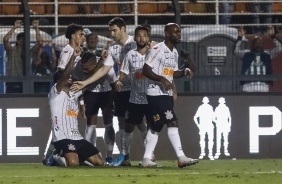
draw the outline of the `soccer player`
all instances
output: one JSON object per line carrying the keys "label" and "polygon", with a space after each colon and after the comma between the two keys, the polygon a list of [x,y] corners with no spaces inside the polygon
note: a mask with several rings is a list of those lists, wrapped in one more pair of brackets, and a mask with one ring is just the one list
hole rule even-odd
{"label": "soccer player", "polygon": [[78,122],[77,118],[79,110],[78,99],[82,92],[82,91],[75,93],[70,91],[71,81],[71,73],[73,72],[74,62],[76,56],[80,55],[82,48],[76,47],[73,51],[73,53],[63,71],[57,71],[54,77],[55,85],[51,89],[48,95],[49,104],[51,116],[52,128],[52,140],[57,153],[61,153],[62,157],[60,157],[55,155],[51,156],[59,163],[63,157],[65,160],[65,166],[72,167],[79,166],[79,162],[86,160],[94,165],[104,165],[104,162],[100,152],[94,145],[84,139],[81,135],[78,128]]}
{"label": "soccer player", "polygon": [[[116,78],[115,69],[111,68],[107,75],[98,81],[96,81],[100,83],[93,83],[89,85],[83,95],[83,99],[80,100],[81,110],[83,117],[87,119],[87,125],[85,131],[85,139],[91,143],[96,146],[97,135],[96,134],[96,128],[98,121],[98,116],[97,118],[98,111],[101,107],[105,129],[105,133],[104,138],[105,138],[106,154],[106,164],[112,163],[112,158],[113,150],[115,139],[115,132],[113,126],[113,117],[112,113],[113,105],[112,89],[111,85],[113,85]],[[76,80],[84,80],[88,78],[93,73],[95,69],[97,64],[96,55],[91,51],[85,51],[81,56],[81,60],[77,64],[74,70],[73,78]],[[100,58],[99,62],[103,62],[103,58]]]}
{"label": "soccer player", "polygon": [[[66,66],[73,54],[75,48],[80,48],[83,43],[85,40],[85,34],[83,30],[82,26],[75,24],[70,24],[67,28],[65,32],[65,36],[69,41],[69,43],[62,49],[58,62],[58,67],[57,65],[58,70],[64,70]],[[79,56],[78,56],[74,63],[75,66],[76,64],[80,58]]]}
{"label": "soccer player", "polygon": [[[125,55],[131,50],[136,48],[136,44],[133,37],[127,34],[125,21],[119,17],[114,17],[109,23],[109,29],[113,38],[115,42],[114,42],[109,46],[107,59],[104,61],[104,65],[93,75],[85,81],[76,81],[71,88],[72,90],[77,91],[90,84],[96,81],[108,73],[108,71],[112,68],[115,63],[120,67]],[[125,117],[125,111],[127,110],[128,106],[131,87],[130,80],[126,75],[122,81],[122,87],[121,91],[115,94],[114,105],[114,115],[118,117],[119,125],[119,131],[120,139],[122,138],[124,133]],[[126,158],[123,165],[130,165],[129,158]],[[144,132],[140,134],[146,134]]]}
{"label": "soccer player", "polygon": [[179,134],[177,118],[173,108],[174,104],[173,99],[173,85],[172,81],[174,77],[180,77],[184,76],[191,77],[192,73],[189,68],[182,70],[178,70],[178,53],[175,47],[176,44],[180,42],[181,34],[180,26],[174,23],[170,23],[166,25],[164,30],[165,34],[165,41],[157,44],[151,48],[149,52],[146,56],[145,63],[143,69],[143,74],[150,79],[146,91],[148,105],[154,121],[148,125],[150,125],[147,135],[145,152],[141,164],[142,167],[153,167],[158,166],[157,163],[151,161],[151,155],[155,148],[158,140],[158,135],[164,125],[167,125],[168,135],[170,141],[175,151],[178,158],[178,167],[181,168],[198,163],[198,160],[186,157],[183,151]]}
{"label": "soccer player", "polygon": [[149,36],[147,28],[142,26],[138,26],[135,30],[135,35],[134,39],[137,45],[137,49],[134,49],[128,52],[123,60],[119,74],[119,78],[116,82],[116,87],[119,92],[122,88],[122,84],[121,82],[125,76],[129,76],[131,84],[131,89],[129,102],[128,115],[125,125],[125,132],[124,132],[121,144],[121,153],[119,157],[113,162],[113,166],[120,166],[123,162],[129,153],[129,147],[134,129],[135,125],[142,124],[144,116],[148,117],[147,122],[149,117],[147,103],[145,90],[147,86],[148,80],[142,73],[142,69],[144,64],[145,59],[145,55],[149,49],[147,45],[149,41]]}

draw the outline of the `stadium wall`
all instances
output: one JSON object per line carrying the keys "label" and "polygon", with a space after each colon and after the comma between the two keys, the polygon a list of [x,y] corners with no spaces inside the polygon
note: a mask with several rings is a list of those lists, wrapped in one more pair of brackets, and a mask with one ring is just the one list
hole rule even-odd
{"label": "stadium wall", "polygon": [[[220,152],[221,154],[218,159],[224,159],[265,158],[281,158],[282,146],[280,142],[282,138],[282,121],[281,117],[282,105],[282,94],[257,93],[225,94],[194,94],[191,96],[185,96],[179,95],[175,105],[175,109],[179,122],[179,130],[182,142],[184,152],[190,157],[199,158],[201,151],[201,146],[207,155],[203,159],[209,159],[208,155],[209,150],[215,156],[217,144],[216,137],[217,125],[213,122],[213,126],[206,132],[212,132],[208,138],[206,134],[204,143],[200,141],[199,129],[193,120],[196,113],[204,98],[209,100],[209,104],[215,109],[219,104],[220,98],[225,100],[225,103],[231,114],[231,125],[228,140],[220,140],[222,145]],[[0,163],[26,163],[41,162],[49,139],[51,125],[49,115],[49,109],[46,95],[31,95],[6,96],[2,95],[0,99]],[[155,151],[156,158],[159,160],[177,160],[172,147],[167,137],[167,128],[165,127],[160,135],[158,144]],[[144,147],[138,131],[136,129],[131,147],[131,160],[141,160],[144,152]],[[105,150],[103,142],[103,131],[102,118],[99,117],[98,129],[97,133],[99,137],[97,143],[98,147],[105,157]],[[80,131],[84,135],[85,121],[79,117]],[[224,153],[224,142],[228,141],[230,157]],[[201,120],[211,118],[208,112],[204,112],[201,116]],[[208,149],[208,139],[213,146],[212,151]],[[117,144],[114,151],[116,157],[119,153]],[[115,117],[114,124],[116,131],[118,130],[117,121]],[[227,115],[226,111],[222,111],[220,115]],[[211,139],[211,135],[214,135],[214,139]]]}

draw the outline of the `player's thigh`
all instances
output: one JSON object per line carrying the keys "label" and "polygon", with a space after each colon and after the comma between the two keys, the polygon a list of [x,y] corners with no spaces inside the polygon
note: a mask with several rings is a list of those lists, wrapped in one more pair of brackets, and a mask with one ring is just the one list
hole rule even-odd
{"label": "player's thigh", "polygon": [[85,103],[86,109],[85,113],[87,117],[90,117],[92,115],[96,115],[98,114],[99,106],[97,99],[99,98],[98,93],[89,91],[86,91],[83,96],[84,97],[84,101]]}
{"label": "player's thigh", "polygon": [[115,94],[114,105],[114,115],[120,117],[125,117],[125,113],[128,108],[129,103],[130,91],[121,91],[123,92],[118,92]]}
{"label": "player's thigh", "polygon": [[88,160],[89,157],[99,154],[100,151],[92,144],[84,139],[79,141],[80,146],[78,150],[77,151],[78,155],[80,160],[83,161]]}

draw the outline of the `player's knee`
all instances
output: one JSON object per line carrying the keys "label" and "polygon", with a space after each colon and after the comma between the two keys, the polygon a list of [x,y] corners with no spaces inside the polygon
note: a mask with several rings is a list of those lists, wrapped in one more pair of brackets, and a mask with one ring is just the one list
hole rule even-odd
{"label": "player's knee", "polygon": [[[150,127],[151,132],[153,133],[153,132],[160,132],[162,130],[163,127],[163,124],[154,124]],[[152,131],[154,131],[152,132]]]}
{"label": "player's knee", "polygon": [[173,121],[169,123],[166,125],[169,127],[178,127],[178,122],[177,121]]}
{"label": "player's knee", "polygon": [[67,162],[67,167],[78,167],[79,165],[79,164],[78,160],[73,159],[69,159]]}

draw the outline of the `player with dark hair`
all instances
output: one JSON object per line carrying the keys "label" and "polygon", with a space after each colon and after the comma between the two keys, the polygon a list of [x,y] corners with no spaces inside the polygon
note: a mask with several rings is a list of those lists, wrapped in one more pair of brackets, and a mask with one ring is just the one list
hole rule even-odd
{"label": "player with dark hair", "polygon": [[84,139],[80,133],[78,127],[78,122],[77,118],[79,110],[78,99],[81,94],[82,96],[82,90],[76,93],[70,92],[71,80],[71,73],[73,72],[74,62],[76,56],[80,55],[82,50],[82,49],[78,47],[73,50],[73,53],[63,71],[57,71],[56,77],[56,82],[50,91],[48,95],[51,116],[52,128],[52,141],[56,150],[57,154],[51,156],[54,160],[62,166],[73,167],[79,166],[79,162],[87,160],[91,164],[100,166],[104,165],[104,162],[100,152],[95,146]]}
{"label": "player with dark hair", "polygon": [[[69,61],[69,60],[73,54],[74,49],[81,47],[81,46],[85,40],[85,35],[82,26],[75,24],[70,24],[67,28],[65,32],[65,36],[69,41],[69,43],[63,48],[61,52],[60,57],[58,60],[58,64],[57,68],[60,70],[64,70],[65,67]],[[79,57],[75,60],[74,65],[78,62],[79,58],[80,59]]]}
{"label": "player with dark hair", "polygon": [[145,89],[146,91],[148,80],[142,73],[142,69],[145,61],[145,56],[149,49],[147,45],[149,41],[149,33],[147,28],[143,26],[138,26],[135,30],[135,35],[134,39],[137,45],[137,49],[134,49],[128,52],[123,60],[119,74],[119,78],[116,82],[116,87],[119,92],[122,88],[122,81],[126,75],[130,78],[131,85],[131,89],[129,101],[128,115],[125,122],[125,131],[121,143],[121,153],[119,157],[113,162],[113,166],[120,166],[127,157],[128,157],[130,144],[135,126],[139,125],[140,126],[143,122],[144,116],[146,116],[147,123],[149,121],[149,117]]}
{"label": "player with dark hair", "polygon": [[[85,131],[85,139],[91,143],[96,146],[97,135],[96,134],[96,128],[98,121],[98,112],[101,107],[105,129],[104,139],[106,148],[106,158],[112,157],[114,144],[115,140],[115,132],[113,126],[113,118],[112,111],[113,107],[112,90],[112,86],[116,79],[116,75],[114,69],[112,68],[107,75],[98,81],[93,83],[88,86],[82,97],[80,101],[81,112],[83,116],[87,121],[87,125]],[[81,60],[77,64],[74,70],[73,77],[76,80],[85,80],[94,73],[96,68],[103,64],[103,58],[100,59],[98,63],[96,59],[97,56],[91,51],[85,51],[81,56]]]}
{"label": "player with dark hair", "polygon": [[198,163],[198,160],[186,157],[183,151],[178,130],[178,122],[174,111],[173,92],[172,93],[173,85],[172,81],[174,77],[182,77],[184,76],[191,77],[192,73],[189,68],[182,70],[178,70],[178,53],[175,47],[176,44],[180,42],[181,34],[180,26],[174,23],[170,23],[165,26],[165,41],[158,44],[151,48],[149,52],[146,56],[145,63],[143,69],[143,74],[150,79],[146,91],[148,104],[153,120],[148,131],[146,139],[146,146],[144,156],[140,166],[145,167],[153,167],[158,166],[157,163],[151,161],[151,155],[155,148],[158,140],[158,136],[164,125],[167,125],[168,135],[170,141],[175,151],[178,158],[178,167],[182,168],[191,165]]}
{"label": "player with dark hair", "polygon": [[[125,55],[131,50],[136,48],[136,44],[134,40],[133,36],[128,35],[126,31],[126,25],[123,19],[119,17],[114,17],[109,23],[109,29],[113,38],[115,42],[110,45],[108,51],[108,55],[105,61],[103,66],[93,75],[84,81],[75,81],[71,89],[76,91],[96,81],[108,73],[108,72],[116,63],[120,69],[120,67]],[[122,138],[124,133],[125,117],[125,113],[128,107],[131,87],[130,79],[126,76],[122,81],[122,87],[121,91],[115,94],[114,105],[114,115],[118,117],[119,125],[119,133],[120,139]],[[123,165],[130,165],[129,158],[126,158]],[[146,128],[141,129],[141,136],[146,134]],[[110,158],[109,161],[113,161]]]}

